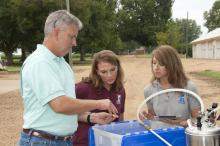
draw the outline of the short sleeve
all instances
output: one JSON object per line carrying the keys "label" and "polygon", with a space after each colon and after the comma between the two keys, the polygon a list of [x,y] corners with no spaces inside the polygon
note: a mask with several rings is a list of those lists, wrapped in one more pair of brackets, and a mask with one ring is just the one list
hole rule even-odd
{"label": "short sleeve", "polygon": [[[192,95],[188,95],[189,99],[189,105],[191,110],[197,108],[201,107],[200,106],[200,104],[196,97],[195,97]],[[185,89],[187,89],[197,94],[198,94],[198,90],[196,86],[192,81],[188,81],[187,86],[187,88]]]}
{"label": "short sleeve", "polygon": [[[155,93],[155,90],[152,85],[148,85],[150,86],[146,86],[144,89],[144,94],[145,100],[154,93]],[[152,98],[151,100],[148,101],[151,102],[152,102]]]}
{"label": "short sleeve", "polygon": [[56,72],[49,63],[41,61],[33,65],[32,64],[28,70],[26,70],[26,71],[29,77],[28,79],[34,93],[41,104],[44,105],[50,101],[51,100],[59,96],[65,95],[65,93],[60,81],[60,80]]}
{"label": "short sleeve", "polygon": [[[145,101],[151,94],[152,96],[153,92],[152,86],[146,86],[144,89],[144,93]],[[150,100],[146,103],[148,108],[149,109],[153,110],[153,99]]]}
{"label": "short sleeve", "polygon": [[75,85],[76,90],[75,88],[76,94],[76,98],[81,99],[88,99],[88,97],[90,89],[89,84],[82,81],[78,83]]}

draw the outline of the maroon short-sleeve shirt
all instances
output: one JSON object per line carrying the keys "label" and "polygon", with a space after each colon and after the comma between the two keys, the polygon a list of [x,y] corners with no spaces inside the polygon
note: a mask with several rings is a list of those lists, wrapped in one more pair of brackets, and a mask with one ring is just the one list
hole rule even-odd
{"label": "maroon short-sleeve shirt", "polygon": [[[119,114],[119,115],[123,113],[124,113],[125,103],[125,97],[126,97],[124,88],[123,88],[118,92],[117,92],[113,90],[108,91],[108,90],[104,88],[100,89],[94,88],[92,85],[92,84],[84,82],[80,82],[76,84],[76,98],[81,99],[90,99],[94,100],[105,99],[110,99],[117,109]],[[74,135],[73,141],[73,145],[76,146],[88,146],[88,130],[90,127],[90,125],[86,123],[82,122],[78,122],[78,128]],[[90,112],[101,112],[101,110],[94,110]],[[117,118],[116,121],[118,120]]]}

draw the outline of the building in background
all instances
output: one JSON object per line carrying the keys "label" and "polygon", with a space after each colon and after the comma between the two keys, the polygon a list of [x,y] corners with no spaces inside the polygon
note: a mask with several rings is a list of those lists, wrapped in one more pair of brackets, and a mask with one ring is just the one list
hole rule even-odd
{"label": "building in background", "polygon": [[193,58],[204,59],[220,59],[220,28],[218,28],[214,30],[199,38],[191,42],[192,46],[192,54]]}
{"label": "building in background", "polygon": [[0,51],[0,71],[8,69],[7,68],[6,63],[2,58],[4,55],[4,53]]}
{"label": "building in background", "polygon": [[21,56],[22,55],[22,51],[21,48],[17,48],[13,53],[13,56]]}

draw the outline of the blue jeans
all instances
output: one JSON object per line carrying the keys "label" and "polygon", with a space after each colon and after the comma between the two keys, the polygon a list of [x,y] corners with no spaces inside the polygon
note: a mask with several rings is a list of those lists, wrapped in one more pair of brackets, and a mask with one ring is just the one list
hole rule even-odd
{"label": "blue jeans", "polygon": [[50,140],[43,138],[35,136],[31,135],[33,136],[28,135],[27,133],[21,132],[20,140],[18,146],[73,146],[72,141],[70,140],[63,141],[61,140]]}

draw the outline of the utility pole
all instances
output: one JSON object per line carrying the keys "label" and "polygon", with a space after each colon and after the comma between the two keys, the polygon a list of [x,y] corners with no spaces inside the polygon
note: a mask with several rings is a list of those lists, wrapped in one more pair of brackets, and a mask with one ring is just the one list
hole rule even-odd
{"label": "utility pole", "polygon": [[188,12],[187,10],[187,14],[186,25],[186,35],[185,33],[186,39],[186,51],[185,49],[186,53],[186,56],[185,56],[187,59],[188,49]]}
{"label": "utility pole", "polygon": [[66,0],[66,7],[68,12],[70,12],[70,9],[69,0]]}
{"label": "utility pole", "polygon": [[[67,55],[65,57],[66,60],[69,64],[72,69],[73,64],[72,57],[72,48]],[[66,0],[66,8],[69,13],[70,11],[70,7],[69,0]]]}

